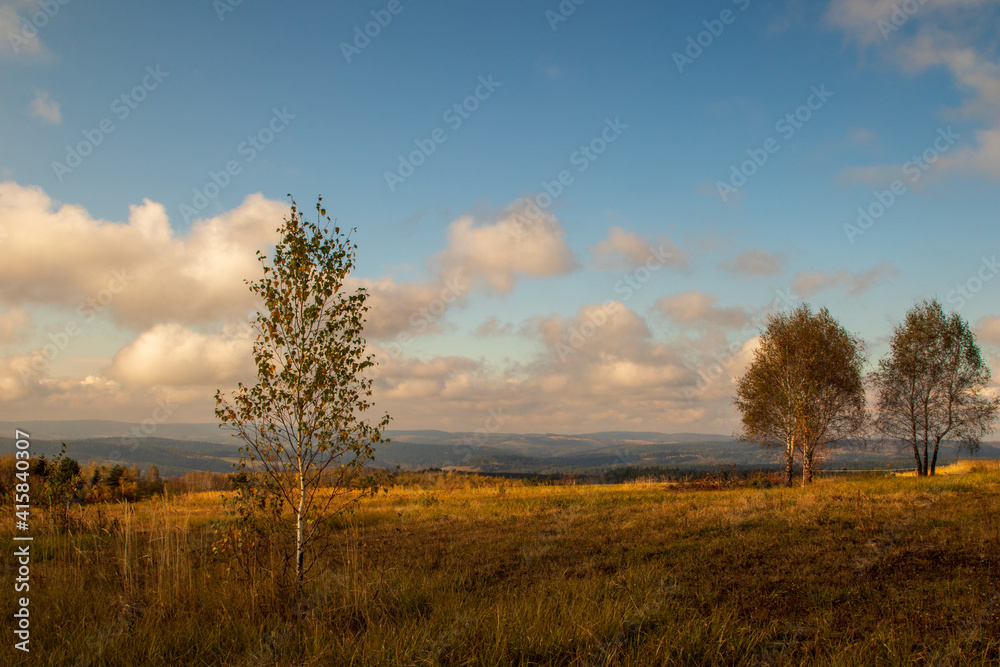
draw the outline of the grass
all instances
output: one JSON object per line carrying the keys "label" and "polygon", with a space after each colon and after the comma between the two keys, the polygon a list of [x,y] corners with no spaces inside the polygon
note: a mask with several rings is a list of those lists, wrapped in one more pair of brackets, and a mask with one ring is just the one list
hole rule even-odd
{"label": "grass", "polygon": [[[453,476],[428,475],[423,484],[397,488],[364,502],[352,518],[341,522],[336,545],[301,606],[277,601],[238,581],[211,549],[222,521],[218,493],[196,494],[103,509],[88,508],[75,533],[35,533],[31,583],[32,653],[24,664],[61,665],[778,665],[997,665],[1000,657],[1000,471],[982,470],[930,479],[880,477],[821,480],[808,489],[760,488],[693,490],[666,484],[571,486],[469,485]],[[13,615],[13,596],[7,596],[5,615]]]}

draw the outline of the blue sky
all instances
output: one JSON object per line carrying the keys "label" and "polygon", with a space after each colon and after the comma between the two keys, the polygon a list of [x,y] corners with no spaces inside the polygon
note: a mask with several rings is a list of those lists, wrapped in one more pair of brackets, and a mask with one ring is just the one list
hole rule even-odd
{"label": "blue sky", "polygon": [[[141,421],[158,399],[171,402],[174,420],[211,421],[214,389],[247,377],[247,343],[235,323],[251,308],[241,278],[254,276],[253,251],[270,243],[291,193],[307,208],[318,194],[359,245],[358,283],[373,292],[369,343],[384,358],[376,398],[402,428],[476,429],[492,408],[505,410],[504,431],[629,429],[731,432],[737,423],[729,402],[732,378],[741,373],[763,315],[781,292],[829,309],[880,356],[893,326],[916,300],[936,296],[974,324],[996,370],[1000,320],[994,264],[1000,196],[1000,77],[998,3],[972,0],[906,5],[872,1],[663,3],[557,2],[458,3],[384,2],[265,4],[203,1],[167,4],[0,2],[0,228],[0,409],[11,418],[103,417]],[[457,278],[468,286],[430,317],[421,316]],[[568,355],[559,352],[584,322],[603,321]],[[88,320],[79,306],[103,292],[108,301]],[[129,274],[118,291],[107,288],[115,269]],[[51,341],[69,324],[80,325],[62,346]],[[660,246],[671,258],[644,274]],[[873,213],[868,229],[856,228],[860,207]],[[412,175],[399,164],[415,155]]]}

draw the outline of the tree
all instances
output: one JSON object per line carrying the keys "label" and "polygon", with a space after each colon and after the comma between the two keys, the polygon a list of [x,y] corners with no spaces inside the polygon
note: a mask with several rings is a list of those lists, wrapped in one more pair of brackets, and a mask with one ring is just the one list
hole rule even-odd
{"label": "tree", "polygon": [[736,436],[741,440],[769,448],[782,448],[784,452],[786,484],[791,487],[796,451],[801,452],[803,464],[803,484],[811,483],[817,458],[832,443],[849,439],[862,434],[866,419],[863,375],[864,343],[848,332],[824,308],[814,315],[808,305],[803,304],[790,313],[780,313],[770,316],[751,364],[737,383],[734,401],[742,416],[742,431]]}
{"label": "tree", "polygon": [[58,455],[45,464],[41,497],[48,506],[50,518],[59,531],[65,530],[70,525],[69,514],[70,503],[75,499],[82,485],[80,477],[80,467],[78,462],[65,456],[66,444],[61,442],[61,449]]}
{"label": "tree", "polygon": [[160,476],[159,469],[155,464],[151,464],[146,474],[144,482],[145,492],[150,495],[163,494],[164,484]]}
{"label": "tree", "polygon": [[363,495],[378,490],[373,478],[364,476],[364,464],[372,459],[375,445],[389,441],[382,436],[390,418],[387,413],[374,424],[361,417],[372,408],[372,380],[363,374],[375,365],[372,355],[366,354],[363,332],[367,293],[363,287],[348,293],[344,282],[355,264],[356,247],[338,226],[332,229],[321,199],[317,202],[318,222],[307,221],[292,200],[290,216],[282,223],[271,266],[261,251],[257,253],[264,277],[247,285],[264,303],[252,326],[257,335],[253,349],[258,378],[255,386],[238,385],[230,400],[217,391],[217,417],[244,442],[238,467],[250,481],[237,489],[237,500],[246,507],[257,506],[261,494],[283,510],[291,511],[294,547],[284,560],[293,559],[296,587],[301,596],[305,574],[315,559],[306,562],[306,554],[322,534],[321,516],[346,510]]}
{"label": "tree", "polygon": [[940,445],[945,438],[956,440],[972,453],[978,450],[982,437],[989,433],[1000,408],[1000,398],[990,398],[985,394],[991,375],[969,326],[956,312],[946,316],[940,303],[935,299],[917,304],[907,313],[904,323],[895,327],[889,351],[869,378],[876,397],[876,429],[885,438],[911,447],[920,477],[935,474]]}

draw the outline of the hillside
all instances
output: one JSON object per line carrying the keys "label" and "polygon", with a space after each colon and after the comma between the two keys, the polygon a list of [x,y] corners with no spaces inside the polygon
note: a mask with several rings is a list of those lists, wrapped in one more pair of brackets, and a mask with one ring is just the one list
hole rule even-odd
{"label": "hillside", "polygon": [[[711,470],[721,467],[761,468],[778,465],[775,453],[740,443],[726,436],[715,434],[641,432],[620,431],[582,434],[483,434],[429,430],[389,430],[390,444],[376,451],[375,466],[408,470],[436,468],[494,473],[549,474],[576,472],[597,472],[620,467],[662,467],[686,471]],[[130,433],[142,433],[140,425],[112,421],[86,420],[55,422],[26,422],[16,426],[31,434],[33,451],[50,456],[59,452],[62,441],[67,444],[67,455],[84,463],[95,461],[147,467],[155,463],[163,475],[181,475],[189,471],[229,472],[238,457],[239,442],[213,424],[159,424],[153,436],[132,438]],[[845,448],[831,451],[823,467],[828,470],[888,467],[903,469],[911,467],[911,458],[893,451],[865,451]],[[978,458],[1000,458],[1000,443],[984,443]],[[945,465],[959,458],[955,446],[947,446],[941,451],[940,464]],[[14,439],[0,436],[0,452],[14,451]],[[0,433],[13,433],[15,424],[0,422]]]}

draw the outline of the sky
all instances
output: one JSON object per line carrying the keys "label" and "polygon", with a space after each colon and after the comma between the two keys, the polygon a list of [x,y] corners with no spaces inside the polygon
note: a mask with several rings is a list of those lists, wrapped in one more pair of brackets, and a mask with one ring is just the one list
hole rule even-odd
{"label": "sky", "polygon": [[731,433],[739,427],[731,396],[769,314],[804,302],[828,310],[850,331],[865,339],[872,364],[885,353],[894,326],[921,299],[935,298],[970,322],[997,378],[1000,374],[1000,189],[1000,2],[983,0],[717,0],[705,3],[580,0],[477,2],[403,0],[277,3],[207,0],[164,3],[0,0],[0,420],[100,418],[128,421],[212,422],[216,391],[255,380],[247,318],[258,306],[244,283],[261,275],[254,253],[271,248],[292,196],[308,212],[318,197],[359,248],[350,284],[370,292],[366,340],[378,363],[373,400],[398,429],[581,433],[608,430]]}

